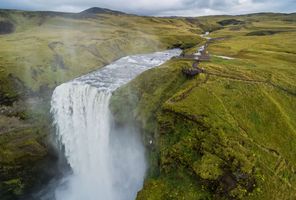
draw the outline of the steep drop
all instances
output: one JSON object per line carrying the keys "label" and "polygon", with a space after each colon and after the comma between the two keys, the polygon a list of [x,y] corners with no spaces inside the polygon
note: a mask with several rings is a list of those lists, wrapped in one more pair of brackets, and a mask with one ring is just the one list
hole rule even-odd
{"label": "steep drop", "polygon": [[141,189],[144,179],[146,168],[144,147],[141,142],[139,134],[135,127],[127,127],[119,129],[113,126],[112,116],[109,110],[109,100],[114,90],[130,81],[143,71],[162,64],[174,56],[178,56],[182,51],[176,49],[163,52],[159,52],[151,54],[139,55],[125,57],[99,70],[76,79],[70,82],[61,85],[56,88],[52,96],[51,109],[54,119],[54,124],[56,128],[56,133],[61,144],[68,162],[72,169],[73,173],[69,176],[64,178],[55,192],[55,199],[60,200],[131,200],[136,198],[137,192]]}

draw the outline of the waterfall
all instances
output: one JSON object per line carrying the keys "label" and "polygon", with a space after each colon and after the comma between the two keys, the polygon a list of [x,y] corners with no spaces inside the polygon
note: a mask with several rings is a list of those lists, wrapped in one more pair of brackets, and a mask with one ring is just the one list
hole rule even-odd
{"label": "waterfall", "polygon": [[124,57],[105,67],[99,70],[58,86],[54,91],[51,102],[51,112],[53,115],[57,138],[61,144],[66,158],[72,170],[72,174],[63,178],[55,191],[55,199],[60,200],[131,200],[136,198],[137,193],[142,187],[144,180],[146,168],[144,147],[141,141],[140,135],[135,127],[125,127],[118,129],[113,126],[113,119],[109,109],[109,101],[114,90],[133,79],[142,72],[155,66],[160,65],[172,57],[180,54],[180,50],[176,49],[168,51]]}

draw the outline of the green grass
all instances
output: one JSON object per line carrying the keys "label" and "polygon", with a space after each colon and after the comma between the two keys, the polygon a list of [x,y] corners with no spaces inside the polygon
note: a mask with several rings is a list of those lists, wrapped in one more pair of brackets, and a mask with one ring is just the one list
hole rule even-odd
{"label": "green grass", "polygon": [[[185,48],[195,46],[203,40],[198,36],[203,31],[198,27],[194,27],[184,19],[173,19],[124,15],[101,14],[88,18],[73,15],[57,13],[51,14],[39,12],[5,11],[0,11],[0,21],[9,21],[15,25],[15,33],[0,35],[0,109],[8,109],[6,113],[0,113],[0,166],[6,169],[0,170],[0,198],[11,199],[16,199],[33,187],[50,178],[47,171],[40,172],[40,180],[34,179],[36,171],[29,168],[35,169],[40,165],[39,161],[46,160],[49,156],[49,149],[38,143],[46,140],[46,134],[37,134],[36,129],[48,134],[50,121],[49,104],[51,93],[55,86],[74,78],[98,69],[121,57],[128,55],[152,52],[178,47]],[[27,164],[32,160],[32,166]],[[37,137],[42,141],[36,141]]]}
{"label": "green grass", "polygon": [[5,134],[5,133],[0,135],[0,170],[1,176],[0,189],[0,193],[1,199],[14,199],[22,196],[24,192],[30,190],[35,186],[36,182],[40,184],[42,181],[44,175],[40,174],[40,171],[37,166],[40,165],[40,162],[44,162],[44,159],[48,156],[47,148],[44,143],[44,138],[47,133],[46,133],[44,128],[35,127],[25,128],[23,127]]}
{"label": "green grass", "polygon": [[[243,25],[230,25],[210,33],[210,37],[224,37],[226,39],[212,42],[209,48],[210,54],[234,57],[233,61],[214,57],[208,62],[201,63],[207,72],[187,81],[180,71],[185,64],[182,60],[173,60],[162,66],[144,73],[129,84],[118,90],[114,95],[111,106],[116,117],[120,122],[122,113],[119,108],[121,104],[131,105],[132,115],[144,128],[145,142],[150,151],[150,167],[149,174],[143,189],[138,195],[138,199],[184,199],[184,193],[175,194],[170,188],[172,184],[177,186],[185,185],[189,187],[181,189],[187,194],[192,194],[189,185],[201,194],[197,197],[186,197],[185,199],[288,199],[295,199],[296,177],[295,173],[296,163],[295,151],[296,133],[296,98],[295,66],[296,24],[291,15],[282,16],[273,14],[232,17],[227,17],[247,22]],[[212,24],[228,18],[224,16],[196,18],[201,22]],[[257,36],[247,36],[251,31],[278,30],[277,34]],[[152,137],[154,142],[152,147],[148,142]],[[167,76],[172,78],[163,78]]]}
{"label": "green grass", "polygon": [[[196,33],[191,32],[192,26],[183,19],[165,19],[149,17],[142,17],[123,15],[119,17],[112,15],[104,14],[98,15],[94,18],[80,18],[76,19],[60,16],[44,16],[40,13],[31,13],[30,17],[21,12],[9,12],[9,19],[15,23],[17,28],[16,33],[5,35],[0,35],[0,40],[1,44],[0,51],[0,63],[2,79],[9,74],[12,74],[20,79],[26,87],[33,91],[39,91],[41,86],[47,86],[51,88],[61,83],[99,68],[121,57],[132,54],[151,52],[167,49],[176,46],[181,46],[195,45],[201,41],[198,36],[202,31],[196,27]],[[63,65],[56,61],[57,55],[61,58]],[[48,48],[50,44],[53,48]]]}
{"label": "green grass", "polygon": [[[296,60],[296,21],[295,14],[288,15],[271,13],[236,16],[216,16],[193,18],[164,18],[101,14],[93,18],[84,18],[58,14],[50,16],[40,12],[1,11],[0,20],[10,20],[16,27],[16,32],[0,36],[0,100],[17,113],[10,116],[0,115],[0,125],[6,132],[0,136],[1,162],[12,168],[12,172],[4,169],[6,179],[0,186],[14,195],[19,196],[24,189],[36,182],[31,176],[33,172],[25,168],[22,175],[15,173],[20,161],[24,160],[25,164],[32,159],[44,159],[47,153],[42,144],[47,128],[41,127],[48,121],[48,116],[50,91],[59,84],[99,68],[125,55],[152,52],[180,46],[184,50],[184,54],[192,54],[205,40],[198,36],[205,31],[213,31],[209,36],[224,38],[210,43],[209,52],[214,55],[234,57],[228,60],[213,56],[210,62],[200,63],[207,73],[188,80],[182,73],[182,68],[191,66],[192,60],[174,59],[159,67],[149,70],[115,92],[111,100],[111,109],[118,123],[131,123],[135,121],[141,126],[149,160],[149,168],[144,187],[138,194],[139,200],[180,199],[295,199],[296,177],[295,173],[296,165],[295,149],[296,137],[296,84],[295,80],[296,74],[295,64]],[[242,23],[221,25],[217,22],[232,21],[232,18]],[[15,108],[17,102],[28,109],[24,110]],[[27,175],[32,178],[26,180],[22,178]]]}

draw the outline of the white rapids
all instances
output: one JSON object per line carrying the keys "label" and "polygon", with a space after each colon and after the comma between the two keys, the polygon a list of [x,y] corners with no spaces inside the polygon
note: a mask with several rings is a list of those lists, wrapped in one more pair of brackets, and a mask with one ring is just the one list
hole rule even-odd
{"label": "white rapids", "polygon": [[144,71],[162,64],[174,56],[179,56],[182,51],[178,49],[168,51],[124,57],[101,69],[58,86],[54,91],[51,102],[51,110],[58,139],[62,146],[67,160],[72,169],[72,174],[64,178],[55,191],[55,200],[132,200],[136,198],[137,193],[142,187],[144,180],[146,170],[145,155],[145,151],[138,132],[135,128],[130,127],[117,130],[112,126],[113,124],[112,116],[109,110],[109,101],[113,91],[131,80]]}

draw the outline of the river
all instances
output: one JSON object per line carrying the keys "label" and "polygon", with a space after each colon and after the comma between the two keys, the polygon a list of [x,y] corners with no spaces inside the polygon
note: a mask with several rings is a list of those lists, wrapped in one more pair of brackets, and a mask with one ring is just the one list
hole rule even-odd
{"label": "river", "polygon": [[178,49],[168,50],[168,51],[137,55],[124,57],[101,69],[58,86],[53,93],[51,103],[51,111],[56,129],[57,139],[61,145],[66,158],[72,170],[71,174],[63,178],[58,184],[54,192],[54,196],[56,200],[131,200],[135,199],[138,191],[142,188],[147,167],[145,156],[145,148],[141,141],[140,134],[135,127],[130,127],[119,129],[114,127],[114,121],[109,109],[109,102],[113,91],[132,80],[141,73],[156,66],[158,66],[175,56],[179,56],[182,51]]}

